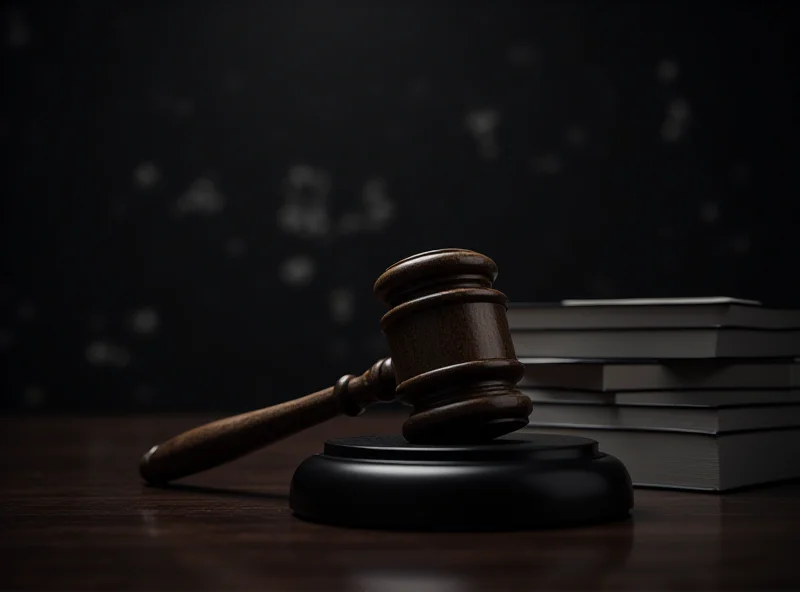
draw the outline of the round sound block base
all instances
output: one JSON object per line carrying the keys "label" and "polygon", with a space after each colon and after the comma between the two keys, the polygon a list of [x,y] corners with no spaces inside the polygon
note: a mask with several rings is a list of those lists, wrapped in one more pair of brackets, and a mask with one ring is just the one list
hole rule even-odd
{"label": "round sound block base", "polygon": [[308,521],[350,527],[411,530],[504,530],[554,527],[611,521],[627,518],[633,505],[633,493],[630,476],[622,463],[614,457],[601,453],[594,440],[556,435],[517,432],[484,444],[472,445],[411,445],[400,436],[372,436],[332,440],[325,443],[324,452],[306,459],[296,470],[291,483],[290,506],[295,515]]}

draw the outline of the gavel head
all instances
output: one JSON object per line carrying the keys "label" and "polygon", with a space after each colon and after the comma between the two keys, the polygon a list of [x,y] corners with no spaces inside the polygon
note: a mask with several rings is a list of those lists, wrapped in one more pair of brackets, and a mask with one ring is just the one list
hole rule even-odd
{"label": "gavel head", "polygon": [[531,411],[531,401],[514,388],[523,375],[524,367],[516,358],[506,317],[507,297],[491,287],[498,273],[496,264],[489,258],[473,251],[458,249],[444,249],[418,254],[392,265],[376,281],[374,291],[377,297],[391,309],[381,318],[381,328],[388,341],[397,384],[396,397],[414,409],[403,427],[403,436],[411,443],[471,443],[489,440],[525,427]]}

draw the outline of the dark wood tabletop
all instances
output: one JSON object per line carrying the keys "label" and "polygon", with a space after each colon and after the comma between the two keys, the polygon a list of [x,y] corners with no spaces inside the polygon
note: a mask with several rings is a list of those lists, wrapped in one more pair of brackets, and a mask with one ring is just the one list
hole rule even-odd
{"label": "dark wood tabletop", "polygon": [[183,486],[163,490],[144,486],[136,470],[139,458],[150,446],[211,418],[186,416],[2,418],[1,584],[3,589],[75,590],[272,590],[434,591],[595,589],[618,590],[800,589],[800,485],[790,484],[723,495],[637,490],[634,514],[630,521],[599,526],[531,532],[467,534],[386,532],[344,529],[306,523],[290,515],[287,492],[293,471],[306,456],[320,451],[325,438],[398,432],[405,415],[372,412],[362,417],[337,419],[230,464],[185,480]]}

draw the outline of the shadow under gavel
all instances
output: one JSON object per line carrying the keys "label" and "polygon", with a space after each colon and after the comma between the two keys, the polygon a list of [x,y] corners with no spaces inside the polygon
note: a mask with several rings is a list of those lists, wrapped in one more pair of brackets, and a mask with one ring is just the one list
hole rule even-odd
{"label": "shadow under gavel", "polygon": [[403,427],[403,436],[413,444],[467,444],[491,440],[526,426],[532,402],[514,387],[523,375],[523,366],[516,358],[506,318],[507,296],[491,287],[498,274],[494,261],[472,250],[446,249],[422,253],[393,264],[376,281],[373,292],[390,309],[381,320],[381,328],[389,343],[391,358],[381,359],[361,376],[344,375],[331,387],[285,403],[212,422],[186,432],[150,449],[140,460],[140,473],[146,481],[157,486],[215,467],[342,414],[356,416],[372,403],[398,400],[413,408]]}

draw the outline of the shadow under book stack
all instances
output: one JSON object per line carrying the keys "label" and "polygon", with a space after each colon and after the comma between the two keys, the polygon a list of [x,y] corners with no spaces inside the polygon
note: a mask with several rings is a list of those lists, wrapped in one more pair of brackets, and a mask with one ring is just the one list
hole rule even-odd
{"label": "shadow under book stack", "polygon": [[512,304],[507,314],[517,356],[527,367],[518,387],[535,403],[527,430],[586,437],[597,441],[602,451],[618,457],[627,467],[635,486],[720,491],[800,477],[800,310],[771,310],[757,302],[725,298],[699,298],[695,299],[573,300],[554,305]]}

